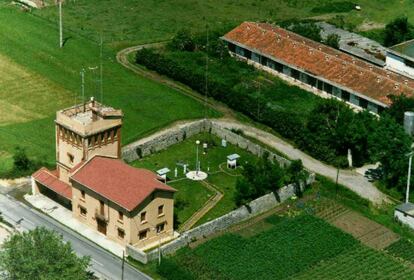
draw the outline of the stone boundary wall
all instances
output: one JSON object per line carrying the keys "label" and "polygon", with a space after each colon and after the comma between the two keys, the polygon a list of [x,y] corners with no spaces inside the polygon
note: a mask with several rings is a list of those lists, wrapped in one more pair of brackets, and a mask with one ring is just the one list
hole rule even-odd
{"label": "stone boundary wall", "polygon": [[172,145],[176,144],[181,142],[187,138],[206,131],[210,128],[206,125],[210,125],[209,121],[203,120],[198,121],[186,124],[173,129],[168,129],[163,133],[154,137],[149,137],[141,139],[122,148],[122,158],[127,162],[131,162],[133,161],[166,149]]}
{"label": "stone boundary wall", "polygon": [[222,139],[224,139],[230,143],[248,151],[255,155],[260,157],[265,153],[267,153],[272,161],[277,161],[281,166],[285,166],[289,165],[290,161],[253,142],[238,134],[228,129],[221,126],[213,121],[207,120],[200,120],[177,127],[173,129],[168,129],[163,133],[154,137],[148,137],[137,141],[128,145],[122,149],[122,157],[125,161],[130,162],[166,149],[170,146],[181,142],[187,138],[203,132],[208,132]]}
{"label": "stone boundary wall", "polygon": [[[183,233],[176,239],[160,247],[162,255],[167,255],[172,254],[178,250],[197,240],[226,229],[233,225],[240,223],[269,210],[292,197],[295,193],[295,184],[291,184],[281,188],[277,191],[277,195],[270,193],[250,202],[247,207],[243,206],[231,212],[211,221]],[[154,249],[147,253],[145,253],[131,246],[127,246],[127,255],[145,264],[149,261],[154,260],[158,258],[158,249]],[[315,174],[311,174],[306,181],[306,185],[313,183],[315,179]],[[305,189],[305,183],[300,188]]]}
{"label": "stone boundary wall", "polygon": [[228,129],[221,126],[213,121],[210,126],[211,127],[210,132],[211,133],[222,139],[224,139],[228,142],[241,148],[246,150],[255,155],[259,157],[263,156],[263,154],[267,153],[269,159],[273,161],[277,161],[281,166],[285,167],[290,164],[290,160],[276,154],[268,149],[264,148],[260,145],[255,143],[248,139]]}

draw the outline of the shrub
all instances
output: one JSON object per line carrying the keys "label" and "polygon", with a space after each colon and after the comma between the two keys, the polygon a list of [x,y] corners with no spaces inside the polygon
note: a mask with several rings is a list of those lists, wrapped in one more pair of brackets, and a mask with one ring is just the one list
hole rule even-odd
{"label": "shrub", "polygon": [[340,36],[337,34],[329,34],[327,37],[326,41],[326,45],[330,46],[336,49],[339,49]]}
{"label": "shrub", "polygon": [[400,17],[395,19],[386,25],[385,30],[385,32],[384,45],[388,47],[411,39],[414,38],[414,33],[413,26],[408,22],[408,18],[406,17]]}

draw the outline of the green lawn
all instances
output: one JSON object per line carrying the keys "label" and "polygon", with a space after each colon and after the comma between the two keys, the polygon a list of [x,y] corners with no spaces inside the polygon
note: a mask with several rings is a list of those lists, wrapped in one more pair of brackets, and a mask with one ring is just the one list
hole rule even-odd
{"label": "green lawn", "polygon": [[214,193],[206,188],[199,182],[187,180],[183,180],[169,183],[169,185],[177,190],[175,197],[175,208],[174,210],[178,217],[178,221],[179,225],[184,223],[188,219],[199,209],[201,208]]}
{"label": "green lawn", "polygon": [[[176,197],[181,203],[187,206],[183,209],[176,209],[181,224],[187,219],[206,202],[211,192],[206,189],[201,183],[194,182],[188,179],[184,179],[183,168],[176,163],[184,163],[189,164],[189,170],[195,170],[196,146],[195,141],[199,139],[201,143],[208,142],[210,147],[205,155],[202,151],[202,143],[199,151],[201,170],[205,171],[209,168],[209,175],[206,181],[211,184],[217,189],[224,194],[223,198],[219,201],[217,205],[206,214],[197,224],[197,225],[221,216],[236,208],[234,197],[237,178],[240,174],[241,169],[231,170],[227,169],[226,164],[226,156],[235,153],[240,155],[240,164],[247,162],[253,162],[257,157],[238,147],[229,144],[225,147],[220,146],[221,140],[215,136],[208,133],[203,133],[189,138],[178,144],[172,146],[168,149],[133,162],[132,165],[136,167],[146,168],[155,171],[164,167],[168,167],[171,171],[168,175],[170,180],[173,180],[169,184],[173,187],[177,187],[178,191]],[[177,167],[178,175],[176,178],[174,172]],[[173,182],[178,179],[179,181]]]}
{"label": "green lawn", "polygon": [[[252,20],[281,21],[296,18],[318,17],[324,19],[337,15],[334,10],[331,14],[321,14],[310,11],[316,7],[324,7],[327,3],[338,2],[343,2],[343,0],[245,0],[241,1],[227,0],[206,0],[202,1],[186,0],[167,1],[163,0],[130,0],[108,1],[103,2],[99,0],[78,0],[69,2],[64,5],[64,12],[65,26],[87,37],[98,41],[100,32],[103,31],[105,40],[117,48],[134,44],[168,39],[181,28],[189,28],[198,32],[205,29],[206,23],[213,29],[225,25],[234,26],[245,20]],[[414,17],[414,2],[410,0],[361,0],[356,3],[362,7],[361,11],[353,10],[349,12],[338,14],[344,16],[345,22],[358,26],[363,27],[372,22],[383,24],[400,15],[406,15],[410,18]],[[57,7],[51,7],[34,11],[34,13],[56,24],[57,20]]]}
{"label": "green lawn", "polygon": [[[53,165],[55,155],[54,148],[54,111],[80,102],[80,77],[79,73],[82,68],[87,69],[86,78],[86,97],[94,95],[101,101],[100,95],[96,89],[95,77],[88,67],[99,65],[99,46],[86,38],[72,33],[65,33],[68,39],[63,49],[58,49],[58,32],[56,25],[43,19],[4,4],[7,1],[0,1],[0,82],[0,109],[2,113],[0,119],[0,168],[10,168],[13,149],[18,145],[25,147],[30,157],[43,160]],[[177,120],[199,118],[204,116],[203,105],[196,101],[158,83],[139,77],[116,62],[114,51],[104,47],[103,57],[104,89],[103,102],[124,111],[123,144],[129,143],[139,137],[154,131]],[[219,116],[217,112],[211,112],[212,116]]]}
{"label": "green lawn", "polygon": [[[193,249],[185,248],[177,252],[175,256],[167,258],[159,271],[162,275],[171,280],[180,279],[291,279],[413,279],[414,275],[414,269],[384,253],[365,247],[351,236],[315,217],[302,214],[293,218],[269,218],[264,221],[265,225],[261,223],[250,227],[247,235],[245,228],[240,232],[224,235],[206,242]],[[176,278],[172,271],[179,271]]]}

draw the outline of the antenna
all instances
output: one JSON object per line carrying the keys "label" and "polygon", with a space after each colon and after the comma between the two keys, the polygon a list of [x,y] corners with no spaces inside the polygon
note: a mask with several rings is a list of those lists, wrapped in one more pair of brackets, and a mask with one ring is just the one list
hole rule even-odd
{"label": "antenna", "polygon": [[62,0],[58,0],[59,2],[59,6],[58,4],[59,8],[59,45],[61,49],[63,46],[63,30],[62,13]]}
{"label": "antenna", "polygon": [[103,60],[102,62],[103,56],[103,46],[102,31],[100,34],[100,100],[101,104],[103,104]]}
{"label": "antenna", "polygon": [[83,112],[85,112],[85,100],[84,102],[85,89],[84,82],[85,70],[83,67],[80,73],[81,75],[81,90],[82,98],[83,108]]}
{"label": "antenna", "polygon": [[205,91],[204,110],[205,110],[204,114],[204,118],[207,119],[208,108],[207,107],[208,88],[208,68],[209,56],[208,52],[209,48],[209,32],[208,25],[206,22],[206,59],[205,78]]}

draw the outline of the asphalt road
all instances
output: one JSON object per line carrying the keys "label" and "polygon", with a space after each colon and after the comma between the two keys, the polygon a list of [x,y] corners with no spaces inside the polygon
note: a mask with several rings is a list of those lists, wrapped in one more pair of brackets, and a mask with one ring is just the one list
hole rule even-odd
{"label": "asphalt road", "polygon": [[[60,224],[51,218],[27,206],[11,197],[0,194],[0,210],[5,220],[14,225],[20,230],[28,230],[33,229],[37,226],[43,226],[49,229],[51,229],[61,234],[64,240],[70,242],[73,248],[79,255],[91,257],[91,270],[97,273],[97,275],[107,279],[114,280],[121,279],[122,269],[122,260],[70,229]],[[151,278],[128,264],[125,262],[124,271],[124,280],[147,280]]]}

